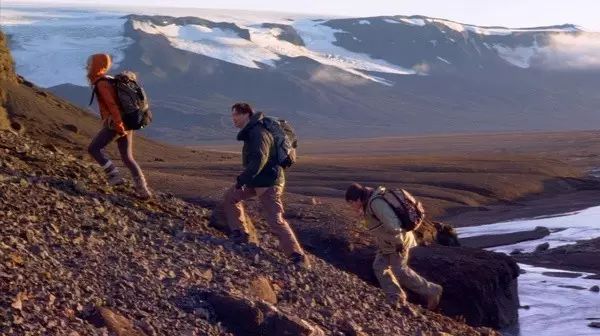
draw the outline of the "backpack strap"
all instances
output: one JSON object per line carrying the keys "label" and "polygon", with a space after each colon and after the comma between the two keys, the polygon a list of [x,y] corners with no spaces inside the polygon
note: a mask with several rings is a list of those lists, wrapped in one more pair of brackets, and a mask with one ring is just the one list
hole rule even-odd
{"label": "backpack strap", "polygon": [[371,229],[377,228],[383,225],[382,221],[376,216],[372,209],[371,204],[374,200],[378,199],[382,199],[393,211],[399,221],[400,228],[403,229],[403,223],[409,219],[406,218],[406,214],[399,214],[396,208],[384,195],[390,192],[394,198],[401,204],[403,203],[395,193],[391,189],[386,189],[382,194],[373,198],[367,205],[370,210],[372,215],[381,224]]}
{"label": "backpack strap", "polygon": [[402,227],[404,223],[410,222],[410,219],[405,206],[403,205],[407,202],[405,193],[404,189],[400,189],[401,194],[403,195],[399,196],[396,191],[390,190],[390,194],[394,197],[403,209],[402,213],[397,213],[399,212],[396,207],[393,206],[388,202],[396,214],[400,222],[401,227]]}
{"label": "backpack strap", "polygon": [[90,107],[93,103],[96,93],[96,89],[95,85],[94,85],[91,96],[89,103],[88,107],[89,105]]}
{"label": "backpack strap", "polygon": [[97,83],[102,80],[106,80],[108,81],[112,80],[112,77],[107,76],[103,76],[98,79],[93,83],[93,87],[91,96],[88,107],[89,106],[91,106],[97,93],[96,94],[97,88]]}
{"label": "backpack strap", "polygon": [[388,203],[383,196],[376,196],[369,201],[366,207],[367,208],[370,210],[371,214],[379,223],[380,224],[376,226],[369,229],[369,231],[371,231],[382,226],[383,224],[383,223],[374,212],[372,208],[372,202],[376,200],[377,199],[382,199]]}

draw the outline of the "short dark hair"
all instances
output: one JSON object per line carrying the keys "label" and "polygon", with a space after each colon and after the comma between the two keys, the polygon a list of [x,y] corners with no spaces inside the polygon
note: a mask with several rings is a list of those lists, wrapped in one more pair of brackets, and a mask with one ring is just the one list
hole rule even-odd
{"label": "short dark hair", "polygon": [[367,197],[367,191],[365,187],[358,183],[352,183],[347,189],[345,194],[345,198],[347,202],[350,201],[357,201],[359,200],[365,202]]}
{"label": "short dark hair", "polygon": [[249,116],[253,116],[254,112],[254,111],[251,106],[247,103],[240,102],[235,104],[230,108],[240,114],[248,114]]}

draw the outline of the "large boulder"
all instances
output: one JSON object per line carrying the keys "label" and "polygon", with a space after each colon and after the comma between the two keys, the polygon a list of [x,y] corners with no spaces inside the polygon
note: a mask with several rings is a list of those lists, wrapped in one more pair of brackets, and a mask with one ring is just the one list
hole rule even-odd
{"label": "large boulder", "polygon": [[432,221],[426,219],[414,232],[415,237],[419,245],[424,246],[435,244],[446,246],[460,246],[458,236],[454,228],[450,225],[442,222]]}
{"label": "large boulder", "polygon": [[283,335],[296,336],[324,336],[325,334],[320,327],[297,317],[283,312],[271,304],[261,300],[254,301],[244,297],[221,291],[219,292],[210,292],[204,293],[205,300],[209,303],[210,307],[216,315],[216,318],[220,321],[231,331],[240,336],[244,335],[285,336]]}
{"label": "large boulder", "polygon": [[441,311],[448,316],[463,316],[467,323],[473,326],[486,326],[496,328],[506,327],[517,322],[519,302],[517,286],[518,282],[519,268],[515,261],[510,257],[506,255],[473,248],[437,246],[416,247],[411,251],[410,266],[416,271],[427,279],[443,286],[444,290],[440,307]]}
{"label": "large boulder", "polygon": [[460,238],[460,245],[463,246],[482,249],[506,245],[510,245],[525,241],[535,240],[543,238],[551,234],[549,229],[545,227],[536,227],[535,229],[528,231],[523,231],[494,235],[483,235],[464,238]]}
{"label": "large boulder", "polygon": [[98,328],[105,328],[110,331],[111,335],[122,336],[146,336],[146,334],[137,327],[136,327],[132,321],[115,310],[107,307],[98,307],[88,315],[82,316],[93,325]]}

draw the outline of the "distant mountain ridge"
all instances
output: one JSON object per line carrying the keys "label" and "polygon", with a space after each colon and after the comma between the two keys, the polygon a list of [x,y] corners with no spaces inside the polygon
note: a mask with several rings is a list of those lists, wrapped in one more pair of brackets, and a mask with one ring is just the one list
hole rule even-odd
{"label": "distant mountain ridge", "polygon": [[[84,87],[83,70],[74,63],[83,63],[88,54],[102,50],[113,53],[118,69],[131,69],[138,72],[152,99],[156,122],[147,132],[154,137],[177,143],[232,139],[236,134],[230,123],[229,108],[235,101],[248,101],[261,110],[290,120],[304,138],[334,138],[436,133],[586,129],[600,126],[600,116],[595,112],[600,102],[599,86],[600,52],[600,33],[587,32],[571,24],[530,28],[482,27],[422,16],[386,16],[363,18],[320,18],[265,15],[264,20],[258,13],[203,16],[129,15],[88,12],[58,13],[68,18],[43,19],[30,24],[2,26],[10,36],[18,71],[40,85],[50,86],[52,91],[83,106],[89,100],[89,89]],[[39,65],[40,56],[54,60],[63,73],[59,75]],[[75,33],[67,33],[73,26],[84,27]],[[75,44],[80,48],[65,48]]]}

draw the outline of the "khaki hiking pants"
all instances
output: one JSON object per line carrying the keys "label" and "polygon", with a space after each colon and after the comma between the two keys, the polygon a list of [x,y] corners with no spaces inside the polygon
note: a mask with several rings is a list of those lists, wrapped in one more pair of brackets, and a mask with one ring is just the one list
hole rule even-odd
{"label": "khaki hiking pants", "polygon": [[243,201],[253,197],[258,196],[262,209],[266,216],[266,220],[273,234],[277,236],[281,250],[288,256],[294,253],[304,254],[295,235],[287,221],[283,218],[284,210],[282,201],[283,187],[278,186],[265,188],[252,188],[236,189],[234,186],[225,193],[224,202],[224,208],[228,226],[232,230],[238,230],[248,234],[251,230],[251,223],[247,223]]}
{"label": "khaki hiking pants", "polygon": [[399,303],[403,304],[406,300],[406,294],[403,289],[403,287],[408,289],[426,298],[434,294],[435,284],[426,280],[409,267],[407,263],[408,259],[408,252],[402,254],[398,253],[392,254],[383,254],[378,252],[373,263],[373,268],[381,287],[386,296],[386,300],[393,305]]}

